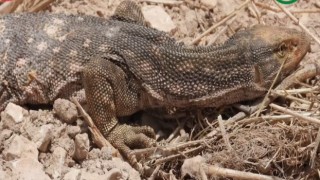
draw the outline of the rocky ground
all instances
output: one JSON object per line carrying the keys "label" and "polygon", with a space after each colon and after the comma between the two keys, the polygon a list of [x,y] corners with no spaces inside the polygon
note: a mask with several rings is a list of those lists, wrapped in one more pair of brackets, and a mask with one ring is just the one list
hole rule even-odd
{"label": "rocky ground", "polygon": [[[228,173],[228,179],[249,178],[250,173],[243,176],[229,176],[233,173],[238,174],[249,172],[267,176],[256,176],[252,179],[267,179],[271,176],[287,179],[320,179],[317,170],[320,166],[319,155],[317,151],[319,139],[317,123],[306,122],[294,116],[281,113],[267,106],[263,114],[258,118],[246,118],[236,122],[232,121],[225,121],[225,133],[221,128],[221,124],[217,123],[217,111],[211,109],[193,110],[175,118],[175,122],[164,120],[162,124],[153,126],[166,140],[167,147],[177,147],[177,142],[185,142],[187,148],[192,154],[184,150],[168,151],[173,158],[167,158],[142,159],[141,163],[150,170],[155,168],[157,173],[152,174],[151,179],[159,178],[174,179],[193,179],[217,178],[224,173]],[[92,138],[87,126],[74,104],[67,100],[60,99],[55,101],[53,107],[40,108],[22,107],[10,103],[1,114],[0,127],[0,179],[139,179],[151,176],[142,176],[124,160],[119,157],[114,157],[110,147],[99,148],[92,142]],[[256,1],[255,5],[251,2],[238,12],[236,17],[223,24],[198,41],[193,41],[199,36],[230,13],[235,12],[244,1],[232,0],[140,0],[140,4],[144,15],[150,26],[167,32],[180,41],[190,45],[206,45],[223,42],[237,30],[257,24],[277,25],[301,29],[271,1],[264,0]],[[0,13],[28,11],[33,9],[57,13],[85,14],[107,18],[111,15],[120,1],[114,0],[59,0],[53,1],[26,0],[10,10],[3,7],[7,4],[0,5]],[[319,108],[319,77],[313,77],[302,83],[298,83],[297,89],[303,89],[305,93],[295,93],[293,98],[282,97],[276,103],[296,111],[305,116],[318,119],[320,115]],[[294,5],[286,6],[298,18],[300,23],[306,26],[315,37],[320,38],[320,3],[316,0],[302,0]],[[320,45],[313,39],[312,44],[312,50],[303,61],[302,65],[320,60]],[[227,119],[240,112],[239,108],[227,107],[222,111],[223,119]],[[158,117],[142,114],[142,119],[152,119],[157,122]],[[226,143],[225,136],[229,139]],[[232,169],[238,172],[228,171]]]}

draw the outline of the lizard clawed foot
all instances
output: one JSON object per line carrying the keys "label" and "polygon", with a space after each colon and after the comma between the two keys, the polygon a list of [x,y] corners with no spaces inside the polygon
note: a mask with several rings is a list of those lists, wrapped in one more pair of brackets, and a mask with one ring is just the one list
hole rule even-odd
{"label": "lizard clawed foot", "polygon": [[124,125],[118,125],[108,134],[107,139],[112,145],[120,151],[120,153],[128,159],[131,165],[135,166],[136,169],[141,169],[137,167],[137,161],[136,157],[131,155],[132,150],[130,149],[139,148],[145,148],[153,146],[156,144],[155,136],[155,132],[154,131],[151,127],[145,126],[136,127],[123,124]]}

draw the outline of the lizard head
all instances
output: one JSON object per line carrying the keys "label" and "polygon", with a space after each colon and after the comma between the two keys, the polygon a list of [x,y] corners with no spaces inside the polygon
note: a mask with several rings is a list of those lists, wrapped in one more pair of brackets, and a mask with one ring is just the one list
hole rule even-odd
{"label": "lizard head", "polygon": [[268,82],[272,81],[283,63],[283,67],[280,74],[280,79],[284,78],[297,68],[297,67],[303,58],[310,49],[310,40],[305,33],[301,32],[297,30],[281,27],[261,25],[257,25],[239,33],[240,34],[236,33],[233,39],[237,39],[238,43],[240,41],[243,46],[249,50],[248,59],[252,60],[255,65],[255,76]]}

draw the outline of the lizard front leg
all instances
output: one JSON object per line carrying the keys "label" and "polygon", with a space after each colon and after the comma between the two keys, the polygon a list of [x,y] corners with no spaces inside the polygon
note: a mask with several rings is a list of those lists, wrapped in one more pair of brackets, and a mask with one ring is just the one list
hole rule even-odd
{"label": "lizard front leg", "polygon": [[152,146],[155,142],[155,134],[152,128],[146,126],[140,127],[135,127],[123,124],[119,124],[117,117],[126,116],[130,115],[139,110],[139,102],[136,83],[135,85],[123,70],[122,68],[110,61],[110,59],[105,59],[98,57],[91,60],[84,69],[83,74],[84,85],[88,106],[88,111],[94,122],[106,139],[126,157],[132,160],[132,157],[128,157],[131,151],[131,148],[143,148]]}

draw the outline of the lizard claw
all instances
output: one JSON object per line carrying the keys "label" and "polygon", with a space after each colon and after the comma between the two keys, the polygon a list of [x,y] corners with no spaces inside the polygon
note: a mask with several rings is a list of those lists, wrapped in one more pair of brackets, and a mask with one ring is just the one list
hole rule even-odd
{"label": "lizard claw", "polygon": [[140,148],[145,148],[153,146],[156,144],[155,135],[155,134],[152,128],[147,126],[136,127],[123,124],[124,125],[118,125],[108,134],[107,138],[110,143],[116,148],[119,150],[121,154],[128,158],[130,162],[135,161],[137,161],[132,159],[132,157],[129,157],[132,151],[131,149]]}

